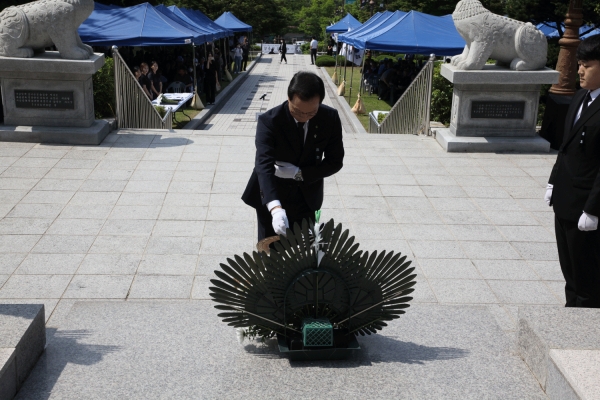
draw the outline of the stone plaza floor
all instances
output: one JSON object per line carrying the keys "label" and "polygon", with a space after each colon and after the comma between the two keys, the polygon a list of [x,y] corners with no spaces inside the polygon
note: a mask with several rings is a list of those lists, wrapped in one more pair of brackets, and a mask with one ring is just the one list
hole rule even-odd
{"label": "stone plaza floor", "polygon": [[[239,199],[253,168],[255,119],[261,103],[258,97],[267,92],[263,111],[285,101],[288,82],[295,72],[309,68],[323,75],[322,70],[310,65],[308,56],[288,55],[288,64],[279,64],[277,56],[263,55],[226,104],[198,130],[112,132],[100,146],[66,146],[0,142],[0,303],[45,303],[48,328],[60,326],[76,300],[208,300],[209,279],[227,256],[253,251],[256,240],[255,212]],[[419,303],[485,305],[505,333],[514,335],[518,305],[563,306],[563,282],[553,232],[553,211],[543,202],[544,191],[556,154],[446,154],[432,137],[405,135],[370,135],[357,133],[345,122],[344,142],[346,153],[343,170],[326,180],[323,219],[332,218],[349,229],[364,250],[398,250],[413,259],[418,273],[414,302]],[[324,103],[339,108],[339,100],[329,91]]]}

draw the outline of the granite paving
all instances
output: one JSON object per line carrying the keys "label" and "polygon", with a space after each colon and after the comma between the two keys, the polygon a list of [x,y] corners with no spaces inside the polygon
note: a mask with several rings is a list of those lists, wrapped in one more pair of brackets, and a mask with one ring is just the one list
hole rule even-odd
{"label": "granite paving", "polygon": [[[48,328],[58,329],[77,300],[206,300],[210,279],[218,264],[233,254],[252,251],[256,242],[256,213],[240,199],[254,162],[255,114],[284,102],[289,81],[295,72],[309,69],[328,79],[324,70],[311,65],[308,56],[289,55],[287,64],[279,64],[277,56],[264,55],[241,83],[236,92],[197,130],[121,130],[110,134],[100,146],[70,146],[0,142],[0,302],[44,303]],[[344,124],[345,166],[338,174],[326,179],[323,219],[332,218],[354,233],[363,250],[399,250],[413,259],[418,275],[414,303],[436,305],[484,305],[509,337],[515,337],[518,305],[536,305],[560,308],[564,304],[563,281],[553,237],[553,213],[543,200],[546,183],[557,154],[445,153],[433,137],[410,135],[372,135],[355,132],[332,90],[328,90],[324,103],[340,110]],[[259,96],[268,94],[262,106]]]}
{"label": "granite paving", "polygon": [[234,330],[219,321],[208,300],[178,302],[174,301],[157,302],[129,301],[125,303],[105,302],[77,302],[58,330],[50,328],[53,337],[40,361],[15,399],[105,399],[109,398],[146,399],[153,398],[176,399],[293,399],[350,399],[367,397],[377,399],[542,399],[546,396],[519,356],[511,353],[511,344],[485,307],[416,304],[407,314],[379,334],[357,338],[362,350],[348,360],[323,362],[293,362],[279,355],[275,340],[238,344]]}

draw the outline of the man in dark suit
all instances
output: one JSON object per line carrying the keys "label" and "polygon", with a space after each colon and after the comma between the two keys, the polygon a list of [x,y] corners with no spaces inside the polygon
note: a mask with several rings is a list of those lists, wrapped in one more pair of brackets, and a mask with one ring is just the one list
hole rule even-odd
{"label": "man in dark suit", "polygon": [[555,214],[555,228],[560,264],[566,283],[565,290],[567,307],[577,307],[600,308],[600,233],[597,228],[600,214],[600,99],[600,35],[595,35],[582,41],[577,52],[581,90],[577,92],[573,99],[566,118],[564,139],[548,183],[545,199],[549,205],[553,205]]}
{"label": "man in dark suit", "polygon": [[304,218],[314,220],[314,212],[322,206],[324,192],[324,178],[333,175],[342,168],[344,153],[341,122],[336,110],[322,104],[325,94],[324,82],[316,74],[308,72],[297,72],[288,86],[288,101],[266,112],[259,117],[255,141],[256,149],[255,166],[242,198],[245,203],[256,209],[258,222],[258,241],[270,236],[285,234],[286,228],[293,227],[294,223],[300,224]]}

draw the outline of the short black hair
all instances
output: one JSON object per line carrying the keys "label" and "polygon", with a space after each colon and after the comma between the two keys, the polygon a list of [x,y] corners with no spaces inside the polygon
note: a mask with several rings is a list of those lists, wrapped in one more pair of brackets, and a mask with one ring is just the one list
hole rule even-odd
{"label": "short black hair", "polygon": [[577,59],[581,61],[591,61],[600,60],[600,33],[589,37],[583,40],[580,44],[577,50]]}
{"label": "short black hair", "polygon": [[325,89],[323,80],[319,76],[314,73],[306,71],[300,71],[293,76],[288,87],[288,99],[293,100],[294,96],[298,96],[302,101],[308,101],[312,99],[316,96],[319,96],[321,104],[323,102],[325,95]]}

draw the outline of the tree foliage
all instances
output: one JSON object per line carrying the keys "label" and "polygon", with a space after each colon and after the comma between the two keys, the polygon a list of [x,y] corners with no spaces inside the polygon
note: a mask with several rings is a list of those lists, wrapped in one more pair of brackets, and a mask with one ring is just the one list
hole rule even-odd
{"label": "tree foliage", "polygon": [[[561,24],[564,20],[569,6],[569,0],[506,0],[505,9],[507,15],[518,20],[531,21],[535,23],[554,22],[559,28],[560,35],[563,35]],[[583,15],[584,25],[600,26],[600,3],[596,0],[583,0]]]}

